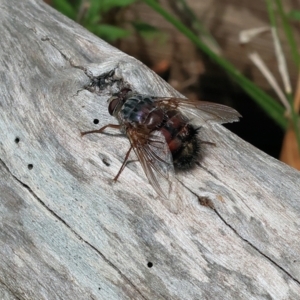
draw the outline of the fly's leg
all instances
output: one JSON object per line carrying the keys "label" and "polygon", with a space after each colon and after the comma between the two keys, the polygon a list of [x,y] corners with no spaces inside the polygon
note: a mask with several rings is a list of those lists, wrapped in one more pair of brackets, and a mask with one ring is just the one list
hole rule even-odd
{"label": "fly's leg", "polygon": [[127,164],[130,153],[132,149],[132,147],[131,145],[127,153],[126,154],[125,158],[122,165],[117,174],[113,180],[114,181],[116,182],[118,178],[124,169]]}
{"label": "fly's leg", "polygon": [[[81,136],[83,136],[87,134],[96,133],[101,133],[107,128],[121,129],[121,125],[117,124],[108,124],[104,126],[97,130],[88,131],[84,132],[81,132]],[[132,149],[132,147],[131,145],[127,153],[126,154],[125,158],[122,165],[117,174],[114,178],[113,181],[117,181],[118,178],[124,169],[128,162],[128,160],[130,153]]]}
{"label": "fly's leg", "polygon": [[81,132],[81,136],[83,136],[87,134],[94,133],[101,133],[107,128],[121,129],[121,125],[117,124],[108,124],[97,130],[88,131],[84,132]]}

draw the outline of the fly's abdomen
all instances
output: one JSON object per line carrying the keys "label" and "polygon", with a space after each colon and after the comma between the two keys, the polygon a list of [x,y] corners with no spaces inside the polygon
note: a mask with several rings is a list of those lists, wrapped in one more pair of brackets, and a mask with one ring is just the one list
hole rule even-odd
{"label": "fly's abdomen", "polygon": [[188,120],[177,111],[169,111],[168,114],[169,119],[167,121],[160,129],[163,134],[164,135],[169,148],[172,154],[173,158],[174,167],[178,169],[185,170],[189,169],[194,166],[198,158],[199,154],[200,147],[200,143],[197,137],[197,129],[192,125],[188,123]]}

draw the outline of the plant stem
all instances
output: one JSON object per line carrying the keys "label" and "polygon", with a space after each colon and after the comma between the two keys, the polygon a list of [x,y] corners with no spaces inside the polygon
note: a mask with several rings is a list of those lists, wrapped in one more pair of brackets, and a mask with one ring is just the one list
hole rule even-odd
{"label": "plant stem", "polygon": [[284,29],[289,46],[290,46],[291,54],[296,65],[299,70],[300,64],[300,58],[296,41],[295,40],[292,29],[288,20],[288,18],[285,12],[284,11],[281,0],[274,0],[276,3],[280,17],[281,17],[283,28]]}
{"label": "plant stem", "polygon": [[[273,5],[273,1],[276,2],[277,8],[279,12],[287,39],[290,47],[293,58],[296,64],[299,68],[300,57],[297,49],[297,45],[294,38],[292,30],[288,21],[288,19],[283,9],[282,4],[280,0],[266,0],[271,25],[276,31],[277,29],[275,18]],[[296,137],[298,147],[298,151],[300,154],[300,135],[299,120],[299,116],[295,108],[293,96],[290,92],[287,96],[289,101],[291,109],[291,114],[289,117],[293,127]]]}
{"label": "plant stem", "polygon": [[187,37],[202,51],[210,58],[227,72],[244,90],[248,94],[267,112],[269,116],[273,118],[283,129],[287,129],[287,121],[284,116],[284,108],[276,101],[239,72],[234,66],[225,59],[219,56],[212,51],[190,30],[184,25],[174,17],[163,9],[155,0],[144,0],[149,6],[160,14],[168,21],[172,24],[181,32]]}

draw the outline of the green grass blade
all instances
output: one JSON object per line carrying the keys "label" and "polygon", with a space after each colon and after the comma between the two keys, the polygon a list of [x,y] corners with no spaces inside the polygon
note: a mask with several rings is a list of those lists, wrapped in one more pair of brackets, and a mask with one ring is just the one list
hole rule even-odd
{"label": "green grass blade", "polygon": [[284,116],[284,109],[279,103],[248,79],[239,72],[234,66],[225,59],[217,55],[212,51],[190,30],[173,16],[167,12],[154,0],[144,0],[150,7],[156,11],[172,24],[182,33],[187,37],[202,51],[210,58],[227,72],[241,87],[247,93],[262,107],[273,120],[284,129],[288,128],[287,127],[287,121]]}

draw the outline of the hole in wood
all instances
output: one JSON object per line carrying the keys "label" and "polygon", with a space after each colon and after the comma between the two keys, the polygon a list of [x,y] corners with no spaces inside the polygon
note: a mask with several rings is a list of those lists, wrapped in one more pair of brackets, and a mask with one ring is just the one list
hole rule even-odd
{"label": "hole in wood", "polygon": [[107,158],[103,158],[102,161],[106,166],[110,166],[110,163],[108,159]]}
{"label": "hole in wood", "polygon": [[20,138],[16,137],[15,139],[15,143],[17,143],[17,145],[20,141]]}
{"label": "hole in wood", "polygon": [[153,263],[152,262],[148,262],[147,265],[150,269],[151,268],[153,267]]}
{"label": "hole in wood", "polygon": [[208,198],[204,197],[200,197],[198,198],[201,205],[204,206],[208,207],[212,209],[215,209],[213,202]]}
{"label": "hole in wood", "polygon": [[98,124],[99,122],[99,120],[98,119],[94,119],[93,122],[94,124]]}
{"label": "hole in wood", "polygon": [[28,168],[30,171],[33,167],[33,164],[28,164]]}

